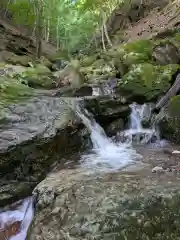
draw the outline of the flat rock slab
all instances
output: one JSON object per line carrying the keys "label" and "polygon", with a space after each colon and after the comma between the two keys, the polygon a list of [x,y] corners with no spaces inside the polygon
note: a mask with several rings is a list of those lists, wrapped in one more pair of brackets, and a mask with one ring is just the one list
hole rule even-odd
{"label": "flat rock slab", "polygon": [[71,112],[67,105],[64,101],[58,98],[45,96],[39,96],[41,97],[36,97],[25,102],[18,104],[13,104],[8,107],[6,111],[7,113],[7,118],[1,119],[0,126],[0,149],[6,149],[11,146],[19,144],[32,138],[36,136],[47,137],[55,134],[57,129],[64,127],[66,123],[70,120],[70,116]]}
{"label": "flat rock slab", "polygon": [[32,190],[38,182],[42,180],[50,169],[52,164],[59,161],[66,155],[79,150],[83,145],[81,131],[84,127],[76,118],[68,104],[65,100],[51,96],[46,96],[42,92],[40,95],[20,103],[10,105],[6,110],[6,117],[0,120],[0,191],[0,206],[2,206],[25,197],[31,194]]}
{"label": "flat rock slab", "polygon": [[167,161],[172,164],[179,161],[175,156],[170,157],[169,155],[164,153],[163,149],[152,147],[143,146],[136,149],[143,155],[143,161],[119,171],[106,173],[97,169],[89,170],[85,168],[65,169],[49,174],[46,179],[39,184],[32,193],[36,196],[36,214],[27,238],[29,240],[37,240],[41,239],[46,240],[50,239],[57,240],[61,239],[88,240],[116,240],[123,239],[132,240],[136,239],[141,240],[147,239],[162,240],[169,240],[178,239],[179,235],[179,223],[180,215],[179,211],[180,197],[179,185],[180,181],[179,174],[169,173],[151,173],[152,166],[163,164]]}

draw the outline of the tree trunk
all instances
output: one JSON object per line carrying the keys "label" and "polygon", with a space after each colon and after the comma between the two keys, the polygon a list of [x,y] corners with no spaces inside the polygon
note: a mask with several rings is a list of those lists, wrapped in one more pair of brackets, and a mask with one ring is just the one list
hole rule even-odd
{"label": "tree trunk", "polygon": [[171,99],[173,97],[179,92],[180,88],[180,73],[179,73],[176,78],[175,82],[174,83],[167,93],[160,99],[156,105],[156,109],[158,109],[158,110],[165,106]]}
{"label": "tree trunk", "polygon": [[36,0],[36,57],[39,59],[41,57],[42,51],[42,30],[43,32],[42,23],[42,13],[43,7],[42,0],[38,0],[37,2]]}

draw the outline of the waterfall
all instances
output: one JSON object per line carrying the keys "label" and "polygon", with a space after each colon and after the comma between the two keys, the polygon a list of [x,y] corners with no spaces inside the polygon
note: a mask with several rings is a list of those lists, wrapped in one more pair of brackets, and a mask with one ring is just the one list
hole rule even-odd
{"label": "waterfall", "polygon": [[121,133],[124,137],[125,141],[121,141],[115,142],[110,138],[108,138],[103,128],[98,124],[90,113],[80,105],[76,105],[76,113],[81,119],[90,132],[90,136],[93,147],[91,151],[81,157],[81,162],[83,167],[89,168],[93,170],[110,171],[116,171],[136,162],[142,158],[136,151],[133,147],[133,142],[135,141],[139,143],[149,143],[153,137],[158,138],[158,135],[154,127],[150,128],[143,128],[142,124],[142,120],[145,118],[150,121],[151,112],[151,108],[146,105],[138,105],[134,103],[130,106],[132,111],[131,111],[129,128]]}
{"label": "waterfall", "polygon": [[159,135],[154,123],[153,125],[148,128],[144,128],[142,125],[142,121],[145,120],[148,122],[150,122],[151,116],[151,112],[152,110],[151,105],[143,104],[144,105],[139,105],[135,103],[134,103],[129,106],[131,107],[130,124],[129,129],[126,130],[121,134],[125,137],[126,141],[130,141],[131,142],[136,141],[136,143],[148,143],[154,138],[155,140],[159,140]]}
{"label": "waterfall", "polygon": [[27,232],[34,215],[33,204],[33,199],[34,198],[30,197],[25,199],[24,200],[10,206],[9,210],[5,211],[0,212],[0,239],[17,240],[25,240],[27,236]]}
{"label": "waterfall", "polygon": [[108,138],[105,132],[101,126],[97,123],[93,117],[87,110],[83,108],[78,105],[76,108],[76,114],[80,117],[87,128],[89,129],[90,135],[91,140],[93,145],[93,149],[89,152],[81,157],[81,162],[83,167],[89,168],[94,170],[109,171],[116,171],[125,167],[130,164],[131,164],[136,160],[141,158],[141,156],[137,153],[135,149],[132,148],[131,144],[124,142],[126,143],[118,142],[120,143],[115,143],[112,139]]}

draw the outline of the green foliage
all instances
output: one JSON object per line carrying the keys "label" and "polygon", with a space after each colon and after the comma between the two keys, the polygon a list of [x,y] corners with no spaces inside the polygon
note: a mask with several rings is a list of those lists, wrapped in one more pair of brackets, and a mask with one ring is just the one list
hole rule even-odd
{"label": "green foliage", "polygon": [[155,66],[151,64],[147,63],[143,63],[145,64],[141,64],[133,65],[130,71],[126,74],[124,76],[120,85],[120,88],[126,91],[132,92],[136,95],[143,96],[148,100],[152,100],[156,99],[159,95],[163,94],[168,90],[171,85],[172,75],[176,72],[179,67],[179,65],[175,65],[159,66]]}
{"label": "green foliage", "polygon": [[33,31],[36,25],[37,11],[37,5],[41,6],[42,11],[41,13],[41,18],[43,30],[43,38],[45,39],[49,38],[49,39],[57,44],[57,48],[71,52],[78,49],[81,49],[86,46],[89,42],[98,26],[102,24],[102,11],[108,15],[112,12],[115,7],[122,1],[120,0],[113,1],[107,0],[106,1],[100,0],[78,0],[74,1],[70,0],[19,0],[17,1],[12,0],[2,4],[13,13],[13,19],[16,24],[21,24],[27,27]]}
{"label": "green foliage", "polygon": [[22,23],[26,26],[33,25],[35,22],[35,14],[33,6],[33,4],[28,1],[20,0],[18,0],[18,1],[10,3],[8,6],[9,10],[13,12],[14,14],[14,19],[15,23],[19,24],[23,24]]}
{"label": "green foliage", "polygon": [[20,80],[5,77],[1,77],[0,80],[0,107],[10,103],[19,101],[20,100],[28,97],[32,95],[34,91],[27,86],[23,84],[22,84]]}
{"label": "green foliage", "polygon": [[143,60],[146,61],[147,61],[151,59],[153,46],[152,42],[148,40],[141,40],[137,41],[133,43],[131,43],[125,44],[124,48],[125,52],[129,53],[133,52],[134,53],[143,55]]}

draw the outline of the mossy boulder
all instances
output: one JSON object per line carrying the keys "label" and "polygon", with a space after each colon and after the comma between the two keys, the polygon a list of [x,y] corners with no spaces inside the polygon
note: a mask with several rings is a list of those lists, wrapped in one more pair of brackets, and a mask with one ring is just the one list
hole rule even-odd
{"label": "mossy boulder", "polygon": [[92,97],[84,99],[84,105],[87,110],[93,114],[95,118],[103,127],[106,126],[106,128],[109,124],[110,123],[120,118],[125,119],[129,116],[130,112],[130,108],[128,104],[125,103],[123,98],[119,98],[115,99],[110,96],[98,96],[92,98]]}
{"label": "mossy boulder", "polygon": [[125,53],[124,58],[125,59],[126,59],[128,55],[130,59],[130,57],[132,57],[132,61],[126,63],[129,64],[129,65],[138,63],[147,62],[152,60],[152,55],[153,43],[149,40],[140,40],[133,43],[130,43],[124,44],[123,48]]}
{"label": "mossy boulder", "polygon": [[0,90],[1,94],[0,95],[0,99],[1,103],[9,103],[19,101],[20,98],[23,97],[27,97],[32,95],[33,91],[33,90],[28,87],[28,86],[21,83],[22,82],[16,79],[6,78],[2,77],[4,78],[0,78]]}
{"label": "mossy boulder", "polygon": [[112,57],[116,62],[120,61],[124,63],[123,64],[129,68],[134,64],[142,63],[147,62],[151,62],[152,60],[152,53],[153,45],[152,41],[148,40],[139,40],[133,43],[128,43],[122,44],[116,47],[116,48],[109,51],[108,55],[112,56]]}
{"label": "mossy boulder", "polygon": [[34,88],[38,88],[51,89],[56,87],[56,80],[53,76],[49,68],[43,65],[39,64],[38,64],[33,67],[31,67],[27,68],[25,72],[21,75],[26,83],[31,87]]}
{"label": "mossy boulder", "polygon": [[80,70],[84,75],[86,79],[86,81],[91,82],[91,83],[96,82],[100,79],[108,79],[110,77],[116,76],[116,70],[114,65],[112,61],[106,61],[106,60],[102,58],[95,61],[90,65],[85,67],[81,67]]}
{"label": "mossy boulder", "polygon": [[96,55],[88,56],[83,57],[80,61],[80,65],[83,67],[89,66],[93,64],[97,59],[97,55],[95,54]]}
{"label": "mossy boulder", "polygon": [[48,59],[43,56],[42,56],[39,61],[40,64],[46,67],[51,68],[52,66],[52,62],[48,60]]}
{"label": "mossy boulder", "polygon": [[162,42],[154,48],[153,53],[153,57],[158,64],[166,65],[169,64],[176,64],[180,63],[180,51],[178,47],[174,45],[171,41],[164,41],[166,42]]}
{"label": "mossy boulder", "polygon": [[174,35],[174,37],[175,45],[179,47],[180,47],[180,31],[178,32]]}
{"label": "mossy boulder", "polygon": [[79,70],[79,63],[74,61],[74,62],[66,66],[63,70],[55,72],[53,75],[57,80],[57,83],[58,87],[62,87],[70,85],[71,86],[74,88],[78,88],[82,86],[85,82],[85,78],[83,73]]}
{"label": "mossy boulder", "polygon": [[32,61],[32,58],[26,55],[22,56],[19,56],[14,54],[6,60],[7,62],[12,64],[15,65],[29,66]]}
{"label": "mossy boulder", "polygon": [[[179,206],[180,202],[179,187],[179,178],[172,182],[172,174],[169,178],[165,178],[154,177],[143,170],[140,172],[126,171],[120,171],[116,173],[102,174],[98,178],[85,173],[89,172],[84,168],[83,170],[69,170],[52,174],[37,186],[33,192],[37,200],[37,210],[31,226],[29,232],[27,239],[32,240],[44,239],[48,236],[55,240],[62,239],[66,236],[70,236],[73,240],[82,240],[86,239],[93,240],[165,240],[179,240],[179,233],[180,215]],[[64,231],[59,228],[60,224]]]}
{"label": "mossy boulder", "polygon": [[6,113],[6,108],[9,104],[16,103],[23,100],[28,98],[33,95],[33,90],[26,85],[22,84],[20,80],[14,79],[15,78],[0,77],[0,119],[4,117]]}
{"label": "mossy boulder", "polygon": [[96,81],[96,82],[103,77],[103,79],[108,79],[109,77],[113,77],[117,76],[121,77],[128,72],[129,68],[134,64],[142,63],[147,62],[151,62],[152,60],[152,53],[153,45],[151,41],[149,40],[140,40],[134,43],[130,43],[122,44],[113,48],[106,52],[100,52],[92,56],[87,57],[87,56],[82,59],[81,58],[80,64],[81,68],[80,69],[84,74],[86,77],[87,81],[93,82]]}
{"label": "mossy boulder", "polygon": [[168,106],[164,109],[164,113],[163,117],[159,123],[160,130],[162,137],[175,142],[180,143],[180,95],[176,95],[178,96],[173,97],[170,102]]}
{"label": "mossy boulder", "polygon": [[122,80],[119,84],[118,90],[122,93],[127,94],[131,94],[134,101],[135,100],[137,96],[142,97],[147,101],[156,100],[159,96],[163,94],[170,88],[173,74],[178,70],[179,66],[180,65],[175,65],[159,66],[155,66],[149,63],[142,63],[144,64],[139,64],[133,65],[130,71],[126,74],[124,76]]}

